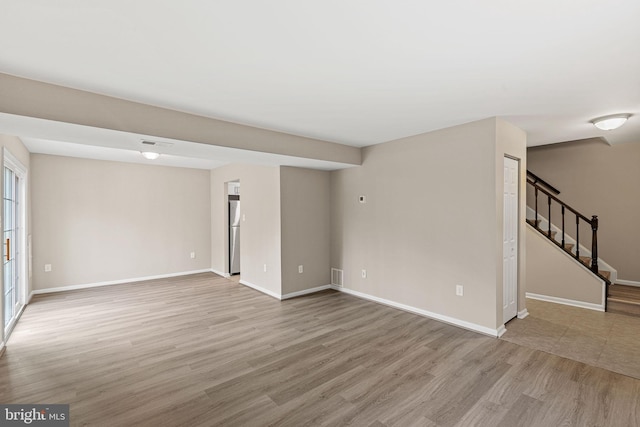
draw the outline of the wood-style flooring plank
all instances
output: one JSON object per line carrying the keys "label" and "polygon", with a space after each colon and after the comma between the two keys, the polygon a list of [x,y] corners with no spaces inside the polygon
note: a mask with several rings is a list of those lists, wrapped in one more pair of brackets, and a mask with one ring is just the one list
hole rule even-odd
{"label": "wood-style flooring plank", "polygon": [[[72,426],[373,426],[504,426],[597,425],[601,426],[640,425],[640,380],[512,342],[496,339],[334,291],[326,291],[281,302],[215,274],[205,274],[35,296],[16,327],[0,362],[0,403],[70,403]],[[612,342],[619,340],[635,355],[638,336],[614,329],[605,321],[580,329],[580,335],[610,333]],[[543,335],[540,321],[529,330]]]}

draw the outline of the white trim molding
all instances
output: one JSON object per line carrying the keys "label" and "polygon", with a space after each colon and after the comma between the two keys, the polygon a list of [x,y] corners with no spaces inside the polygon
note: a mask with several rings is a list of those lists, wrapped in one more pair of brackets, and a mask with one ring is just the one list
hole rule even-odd
{"label": "white trim molding", "polygon": [[68,286],[33,290],[30,297],[34,294],[43,294],[90,288],[97,287],[139,282],[144,281],[167,278],[183,276],[194,274],[205,273],[211,272],[210,268],[209,269],[197,270],[151,276],[142,277],[118,280],[84,284],[72,285]]}
{"label": "white trim molding", "polygon": [[228,273],[218,271],[212,268],[211,267],[210,272],[211,272],[220,276],[223,277],[228,278],[232,276]]}
{"label": "white trim molding", "polygon": [[628,280],[617,279],[615,282],[615,284],[627,285],[628,286],[640,287],[640,282],[636,281],[632,281]]}
{"label": "white trim molding", "polygon": [[248,282],[244,280],[240,280],[239,283],[246,286],[263,293],[276,299],[281,300],[281,294],[277,293],[255,284]]}
{"label": "white trim molding", "polygon": [[500,329],[493,329],[480,325],[425,310],[377,297],[357,291],[342,287],[335,286],[331,286],[332,289],[352,295],[357,297],[375,302],[395,308],[408,312],[426,317],[446,323],[469,330],[494,337],[499,337]]}
{"label": "white trim molding", "polygon": [[519,319],[523,319],[527,317],[528,317],[529,313],[527,309],[525,308],[517,313],[517,318]]}
{"label": "white trim molding", "polygon": [[332,289],[332,285],[322,285],[324,286],[320,286],[299,291],[289,293],[281,295],[279,299],[284,300],[301,296],[322,291],[329,289]]}
{"label": "white trim molding", "polygon": [[281,301],[326,290],[329,289],[333,289],[333,285],[325,285],[285,294],[281,294],[267,289],[263,287],[244,280],[240,280],[239,283],[277,299]]}
{"label": "white trim molding", "polygon": [[566,299],[558,297],[549,296],[536,294],[532,293],[526,293],[526,297],[532,299],[560,304],[582,308],[598,311],[604,312],[604,305],[602,304],[589,303],[581,301]]}
{"label": "white trim molding", "polygon": [[497,330],[497,337],[500,338],[507,330],[504,324],[502,325],[500,325]]}
{"label": "white trim molding", "polygon": [[4,353],[6,346],[5,347],[5,343],[6,342],[2,341],[0,343],[0,357],[2,357]]}

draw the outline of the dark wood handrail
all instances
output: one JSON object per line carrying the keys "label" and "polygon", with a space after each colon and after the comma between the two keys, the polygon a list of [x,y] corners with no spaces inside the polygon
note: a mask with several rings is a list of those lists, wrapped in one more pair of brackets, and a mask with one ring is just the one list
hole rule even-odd
{"label": "dark wood handrail", "polygon": [[585,216],[561,200],[551,193],[540,186],[533,180],[527,179],[527,182],[532,185],[545,194],[553,200],[557,202],[562,206],[569,210],[576,215],[582,217],[580,218],[591,225],[591,219]]}
{"label": "dark wood handrail", "polygon": [[560,191],[550,184],[543,179],[539,177],[531,171],[527,170],[527,175],[532,177],[534,183],[538,183],[539,182],[549,189],[556,195],[560,194]]}

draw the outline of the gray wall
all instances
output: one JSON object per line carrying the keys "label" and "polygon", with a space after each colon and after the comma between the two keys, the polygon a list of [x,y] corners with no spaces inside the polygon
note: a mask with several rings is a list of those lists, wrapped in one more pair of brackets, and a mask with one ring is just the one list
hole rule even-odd
{"label": "gray wall", "polygon": [[[270,167],[242,164],[235,164],[211,170],[211,194],[212,232],[211,265],[213,270],[222,274],[228,273],[227,202],[228,182],[240,180],[242,222],[240,236],[241,279],[243,283],[256,286],[278,297],[286,294],[330,284],[330,219],[329,206],[330,176],[329,172],[289,167]],[[298,274],[298,265],[304,265],[304,273]],[[266,263],[267,271],[263,271]]]}
{"label": "gray wall", "polygon": [[[281,167],[280,174],[281,186],[282,272],[282,293],[285,294],[330,284],[330,172],[288,167]],[[298,273],[298,265],[303,265],[303,274]]]}
{"label": "gray wall", "polygon": [[531,228],[527,227],[527,263],[528,267],[526,280],[527,286],[527,292],[548,297],[554,297],[604,307],[603,295],[604,283],[594,275],[580,265],[573,259],[539,233]]}
{"label": "gray wall", "polygon": [[[276,295],[281,295],[281,239],[280,216],[280,169],[276,167],[245,165],[231,165],[211,170],[211,267],[218,273],[228,273],[228,252],[227,223],[228,219],[227,190],[229,181],[240,180],[241,196],[241,211],[244,218],[240,227],[241,276],[243,281],[260,287]],[[267,271],[263,268],[266,263]]]}
{"label": "gray wall", "polygon": [[[241,255],[242,280],[277,296],[328,284],[330,267],[345,269],[345,288],[493,330],[502,325],[502,160],[505,153],[520,159],[525,171],[525,134],[502,120],[489,119],[365,148],[364,166],[330,173],[296,168],[232,165],[209,171],[145,166],[37,155],[33,156],[34,180],[34,211],[38,212],[34,225],[38,289],[208,268],[224,274],[228,272],[227,211],[227,182],[239,180],[242,194]],[[519,309],[524,308],[525,237],[521,231],[521,264]],[[455,285],[465,285],[465,297],[455,296]],[[53,272],[44,274],[41,267],[46,263],[53,264]],[[171,234],[175,224],[186,227],[177,234]],[[177,205],[190,206],[176,213],[170,210]],[[192,249],[199,253],[195,261],[187,257]],[[367,204],[359,204],[358,195],[367,195]],[[360,278],[362,268],[368,271],[367,279]],[[304,274],[298,274],[298,264],[305,266]],[[180,204],[167,194],[182,198]],[[158,219],[153,213],[164,212]]]}
{"label": "gray wall", "polygon": [[[33,222],[33,256],[34,290],[130,279],[206,269],[210,269],[210,207],[209,172],[201,170],[153,166],[34,154],[31,158]],[[44,264],[52,264],[52,272],[44,272]],[[197,253],[195,259],[189,258],[192,251]]]}
{"label": "gray wall", "polygon": [[[526,156],[525,137],[523,132],[495,118],[481,121],[365,148],[362,167],[332,172],[332,191],[331,208],[332,236],[331,267],[344,269],[344,286],[355,291],[495,330],[502,323],[502,191],[503,155],[507,153],[524,160]],[[520,310],[524,309],[524,269],[520,269]],[[523,224],[520,234],[521,266],[525,257],[525,232]],[[464,297],[458,297],[455,293],[455,285],[464,285]],[[367,204],[358,203],[358,195],[366,195]],[[521,205],[522,224],[524,219],[524,196]],[[361,269],[367,269],[367,278],[361,278]],[[520,179],[524,189],[524,173]]]}
{"label": "gray wall", "polygon": [[[559,197],[567,203],[587,216],[598,215],[600,223],[599,238],[599,256],[618,271],[618,279],[640,282],[640,226],[638,222],[638,212],[640,212],[640,143],[618,144],[611,146],[598,140],[565,143],[529,148],[528,153],[529,169],[562,191]],[[589,229],[580,229],[582,242],[590,246]],[[552,213],[552,222],[559,226],[559,215]]]}
{"label": "gray wall", "polygon": [[[526,172],[528,163],[526,144],[526,134],[520,129],[502,120],[496,119],[496,146],[495,155],[496,173],[495,180],[497,224],[502,227],[503,221],[503,187],[504,173],[503,168],[505,156],[509,156],[518,160],[519,164],[520,181],[519,196],[520,194],[519,207],[520,220],[518,233],[519,243],[519,271],[518,276],[519,290],[518,311],[526,309],[527,259],[527,233],[525,220],[526,216]],[[501,227],[496,234],[496,252],[499,259],[496,265],[496,275],[498,284],[503,282],[503,236]],[[503,286],[497,286],[497,301],[501,302],[503,298]],[[498,303],[496,315],[497,319],[502,319],[502,305]]]}

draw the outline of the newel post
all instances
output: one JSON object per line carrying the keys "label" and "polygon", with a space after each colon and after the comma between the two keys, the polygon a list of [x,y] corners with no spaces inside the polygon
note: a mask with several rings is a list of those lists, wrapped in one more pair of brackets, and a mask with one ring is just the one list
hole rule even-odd
{"label": "newel post", "polygon": [[598,274],[598,246],[597,239],[598,223],[598,219],[597,215],[593,215],[591,220],[592,236],[592,251],[591,269],[594,273]]}

